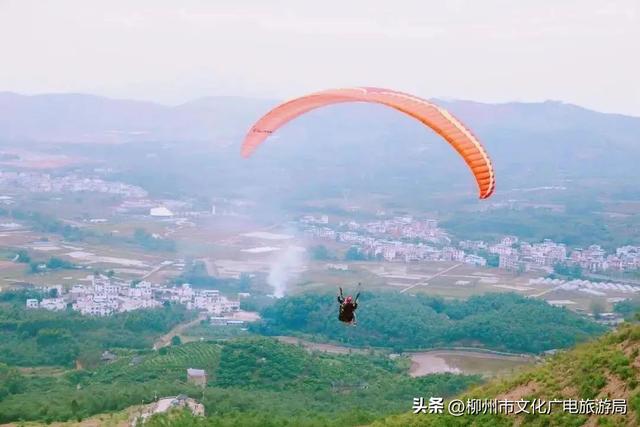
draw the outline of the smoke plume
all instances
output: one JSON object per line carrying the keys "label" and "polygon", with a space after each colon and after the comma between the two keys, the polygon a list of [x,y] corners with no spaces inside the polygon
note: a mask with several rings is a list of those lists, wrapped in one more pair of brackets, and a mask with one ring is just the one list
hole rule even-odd
{"label": "smoke plume", "polygon": [[267,283],[274,288],[274,297],[281,298],[285,295],[287,288],[291,281],[295,279],[304,269],[305,253],[305,249],[297,246],[289,246],[281,250],[271,265],[267,279]]}

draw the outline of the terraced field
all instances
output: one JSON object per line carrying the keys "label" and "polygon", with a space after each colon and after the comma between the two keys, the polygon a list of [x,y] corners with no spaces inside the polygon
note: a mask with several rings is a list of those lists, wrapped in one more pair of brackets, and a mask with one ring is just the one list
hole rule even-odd
{"label": "terraced field", "polygon": [[[212,419],[225,421],[220,426],[241,425],[251,426],[282,425],[318,426],[323,425],[361,425],[386,415],[404,412],[418,389],[437,395],[449,396],[479,382],[480,377],[448,374],[438,374],[420,378],[411,378],[408,374],[408,360],[393,360],[383,354],[363,354],[339,355],[316,352],[265,337],[247,337],[220,341],[203,341],[162,348],[158,351],[114,350],[118,360],[110,363],[102,363],[95,369],[71,369],[61,372],[36,371],[22,374],[18,371],[11,375],[20,377],[20,383],[13,386],[17,392],[0,399],[0,424],[22,420],[46,422],[81,420],[103,413],[105,420],[131,406],[153,401],[158,397],[184,394],[201,400]],[[210,377],[204,390],[187,382],[187,368],[205,369]]]}
{"label": "terraced field", "polygon": [[194,342],[179,346],[162,348],[161,350],[142,354],[130,354],[122,356],[116,361],[96,371],[92,379],[98,382],[109,383],[117,379],[151,380],[156,379],[170,379],[174,381],[186,381],[186,369],[190,368],[205,369],[210,375],[211,380],[219,362],[220,358],[221,346],[211,342]]}
{"label": "terraced field", "polygon": [[217,367],[220,357],[221,346],[217,344],[208,342],[195,342],[176,347],[168,348],[165,354],[159,354],[145,361],[144,368],[158,368],[167,369],[189,367],[208,367],[210,368]]}

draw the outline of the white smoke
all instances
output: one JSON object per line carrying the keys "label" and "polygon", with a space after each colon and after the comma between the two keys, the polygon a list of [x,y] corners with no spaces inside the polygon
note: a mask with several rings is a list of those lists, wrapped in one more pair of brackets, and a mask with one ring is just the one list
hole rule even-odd
{"label": "white smoke", "polygon": [[270,266],[270,270],[267,279],[267,283],[274,288],[274,296],[281,299],[285,294],[287,290],[287,286],[305,269],[305,249],[297,246],[289,246],[280,251]]}

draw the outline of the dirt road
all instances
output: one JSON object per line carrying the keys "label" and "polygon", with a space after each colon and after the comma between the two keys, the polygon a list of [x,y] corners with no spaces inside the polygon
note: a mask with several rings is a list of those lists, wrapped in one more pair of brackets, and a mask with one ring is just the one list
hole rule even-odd
{"label": "dirt road", "polygon": [[428,281],[444,274],[455,269],[456,268],[462,265],[463,264],[457,264],[455,265],[450,267],[437,273],[430,276],[421,282],[417,283],[402,290],[398,293],[403,293],[417,286],[423,286],[429,283],[428,282]]}
{"label": "dirt road", "polygon": [[154,350],[170,345],[172,336],[179,336],[187,329],[191,327],[196,325],[207,318],[207,313],[200,313],[197,318],[188,322],[182,323],[177,325],[173,328],[167,333],[156,340],[153,347]]}

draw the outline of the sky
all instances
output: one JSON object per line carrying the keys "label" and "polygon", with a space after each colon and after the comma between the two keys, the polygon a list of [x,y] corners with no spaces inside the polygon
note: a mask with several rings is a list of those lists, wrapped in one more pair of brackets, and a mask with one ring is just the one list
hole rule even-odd
{"label": "sky", "polygon": [[0,0],[0,90],[24,93],[79,92],[176,104],[200,97],[214,95],[239,95],[282,99],[332,87],[377,86],[406,91],[425,98],[440,97],[492,102],[560,100],[600,111],[640,116],[640,0],[435,0],[315,0],[171,0],[60,0],[54,1]]}

